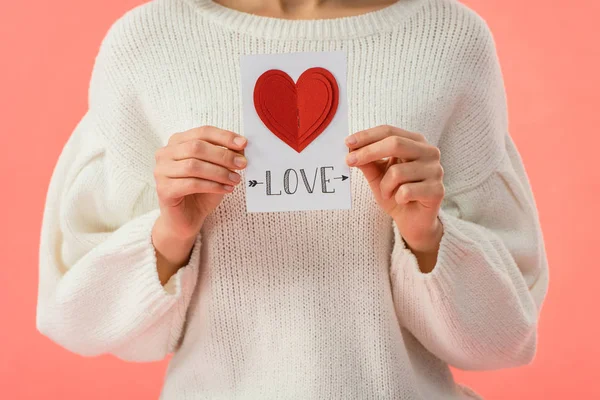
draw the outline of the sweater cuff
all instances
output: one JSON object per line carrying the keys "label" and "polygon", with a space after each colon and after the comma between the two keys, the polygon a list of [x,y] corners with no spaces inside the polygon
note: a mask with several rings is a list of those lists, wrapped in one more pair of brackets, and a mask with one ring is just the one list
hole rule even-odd
{"label": "sweater cuff", "polygon": [[200,252],[202,240],[202,235],[199,233],[193,246],[188,264],[180,268],[169,280],[164,286],[164,290],[171,295],[178,299],[174,310],[170,333],[170,339],[168,345],[167,352],[172,352],[177,346],[180,339],[183,335],[184,324],[186,317],[188,306],[197,282],[200,259]]}
{"label": "sweater cuff", "polygon": [[395,241],[392,254],[390,276],[394,283],[404,292],[398,305],[400,314],[406,323],[414,327],[427,336],[435,334],[430,330],[429,311],[432,307],[436,307],[439,311],[446,310],[449,315],[455,315],[450,310],[459,299],[455,296],[459,293],[463,294],[472,291],[467,289],[472,282],[464,281],[472,279],[474,271],[468,271],[474,267],[469,264],[469,254],[477,253],[478,244],[461,232],[455,221],[456,217],[441,209],[438,214],[444,228],[439,247],[436,263],[432,271],[428,273],[422,272],[419,267],[418,260],[414,254],[406,245],[395,223],[393,223]]}
{"label": "sweater cuff", "polygon": [[164,286],[164,290],[169,294],[178,297],[187,294],[192,287],[192,290],[194,286],[194,282],[189,279],[193,277],[193,275],[199,264],[201,242],[202,242],[201,234],[199,233],[192,248],[188,263],[182,267],[174,274],[171,277]]}
{"label": "sweater cuff", "polygon": [[437,261],[432,271],[428,273],[423,273],[420,268],[416,257],[412,251],[407,247],[398,229],[397,225],[393,222],[394,238],[394,246],[392,254],[391,273],[395,275],[401,270],[404,275],[408,274],[411,278],[425,282],[429,280],[442,281],[450,282],[454,279],[452,274],[455,267],[465,261],[469,247],[478,246],[475,242],[460,231],[454,222],[455,217],[448,213],[442,208],[440,208],[438,215],[443,227],[443,232],[438,251]]}
{"label": "sweater cuff", "polygon": [[[469,251],[473,251],[474,242],[460,231],[454,222],[455,217],[440,208],[438,215],[444,227],[435,266],[431,272],[425,273],[420,270],[417,258],[411,250],[407,247],[395,223],[393,223],[395,240],[391,258],[390,275],[397,297],[398,314],[403,326],[410,326],[418,337],[427,342],[434,342],[439,334],[440,321],[434,316],[439,315],[449,324],[462,322],[456,321],[457,315],[453,310],[456,304],[464,295],[465,290],[470,283],[463,280],[471,273],[463,271],[471,267],[467,264]],[[454,343],[460,343],[461,339],[454,337]],[[470,302],[475,299],[465,299]]]}
{"label": "sweater cuff", "polygon": [[[406,327],[431,351],[457,367],[482,368],[491,365],[511,365],[513,359],[530,358],[535,352],[535,307],[528,296],[525,284],[512,276],[504,267],[498,248],[490,247],[494,236],[487,236],[486,228],[481,229],[441,209],[438,215],[444,227],[436,264],[430,273],[421,273],[416,256],[406,246],[396,228],[390,271],[398,315],[401,324]],[[478,242],[466,235],[464,230],[477,237]]]}
{"label": "sweater cuff", "polygon": [[[160,209],[155,209],[146,213],[127,223],[115,232],[110,242],[120,244],[120,250],[112,248],[104,254],[105,265],[118,265],[121,270],[114,271],[119,277],[127,281],[116,285],[121,296],[126,292],[126,301],[123,305],[128,305],[134,309],[142,310],[146,317],[156,318],[156,316],[162,314],[193,289],[199,263],[200,251],[200,233],[197,237],[188,263],[177,271],[164,286],[161,284],[157,269],[157,263],[156,250],[152,242],[152,230],[155,223],[160,214]],[[115,258],[114,263],[109,259]],[[114,298],[119,298],[118,294]]]}

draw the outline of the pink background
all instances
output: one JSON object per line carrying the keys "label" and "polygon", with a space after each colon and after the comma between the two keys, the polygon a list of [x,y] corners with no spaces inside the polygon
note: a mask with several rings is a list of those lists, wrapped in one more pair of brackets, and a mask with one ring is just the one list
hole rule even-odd
{"label": "pink background", "polygon": [[[531,366],[496,372],[456,372],[457,378],[490,399],[599,399],[600,323],[594,305],[600,298],[600,272],[594,251],[598,249],[600,177],[598,162],[600,111],[600,61],[598,21],[600,10],[597,0],[562,2],[510,0],[498,1],[470,0],[465,2],[486,18],[496,38],[509,98],[511,132],[524,159],[540,211],[551,269],[550,292],[541,318],[538,356]],[[166,363],[140,364],[122,362],[110,356],[88,359],[69,353],[38,334],[35,328],[39,232],[48,181],[59,153],[75,125],[85,111],[90,71],[100,42],[111,23],[141,0],[67,1],[0,1],[0,103],[3,142],[0,148],[0,180],[4,189],[0,198],[0,243],[2,259],[0,271],[0,310],[2,314],[0,370],[0,399],[149,399],[158,397]]]}

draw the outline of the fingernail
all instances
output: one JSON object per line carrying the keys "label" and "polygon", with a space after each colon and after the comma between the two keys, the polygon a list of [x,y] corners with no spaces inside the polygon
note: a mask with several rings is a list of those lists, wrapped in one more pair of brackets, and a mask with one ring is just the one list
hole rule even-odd
{"label": "fingernail", "polygon": [[347,161],[348,165],[352,165],[356,163],[357,162],[357,158],[355,154],[351,153],[347,156]]}
{"label": "fingernail", "polygon": [[240,181],[240,177],[239,174],[235,173],[231,172],[233,173],[229,173],[229,180],[230,180],[237,183],[238,182]]}
{"label": "fingernail", "polygon": [[233,186],[229,185],[223,185],[224,189],[228,191],[232,191],[234,188]]}
{"label": "fingernail", "polygon": [[246,138],[239,136],[235,138],[234,138],[233,142],[238,146],[241,146],[245,144],[247,140]]}
{"label": "fingernail", "polygon": [[357,143],[357,141],[356,137],[352,135],[353,136],[348,136],[345,140],[347,145],[353,145]]}
{"label": "fingernail", "polygon": [[246,163],[246,161],[245,157],[235,157],[234,162],[235,165],[239,167],[243,167]]}

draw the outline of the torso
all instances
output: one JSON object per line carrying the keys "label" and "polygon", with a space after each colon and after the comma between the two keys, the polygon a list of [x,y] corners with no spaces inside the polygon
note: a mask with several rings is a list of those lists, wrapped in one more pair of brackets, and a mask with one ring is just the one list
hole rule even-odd
{"label": "torso", "polygon": [[[181,389],[179,382],[193,383],[203,390],[188,398],[235,398],[243,393],[246,399],[286,398],[286,390],[300,400],[329,393],[324,398],[394,398],[421,399],[418,388],[421,378],[409,371],[422,364],[442,386],[435,390],[457,395],[447,366],[431,355],[399,325],[390,288],[389,262],[393,244],[392,221],[377,205],[360,170],[352,169],[352,210],[338,210],[246,214],[244,185],[237,187],[208,218],[202,230],[202,251],[199,280],[189,309],[181,350],[172,358],[162,396]],[[420,17],[410,30],[402,28],[341,40],[312,40],[300,41],[272,38],[266,39],[238,33],[228,27],[204,21],[201,14],[182,2],[171,17],[169,29],[149,31],[150,44],[160,49],[162,63],[147,63],[139,79],[141,100],[157,136],[165,144],[172,133],[203,125],[212,125],[244,134],[241,117],[239,54],[339,50],[348,52],[348,87],[349,133],[386,123],[424,134],[430,142],[436,143],[457,100],[455,83],[446,76],[444,64],[447,51],[441,31],[417,42],[434,24]],[[409,362],[415,355],[421,361]],[[406,339],[412,343],[407,351]]]}

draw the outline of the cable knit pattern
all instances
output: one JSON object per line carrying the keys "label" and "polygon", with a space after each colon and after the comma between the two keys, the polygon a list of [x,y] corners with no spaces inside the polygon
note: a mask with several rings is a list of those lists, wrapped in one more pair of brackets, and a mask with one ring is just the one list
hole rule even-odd
{"label": "cable knit pattern", "polygon": [[[528,364],[535,356],[538,318],[548,286],[548,268],[539,217],[524,166],[509,132],[504,84],[492,34],[482,17],[454,0],[402,0],[383,9],[358,16],[327,20],[281,20],[243,13],[207,0],[154,0],[128,11],[110,27],[98,51],[89,86],[89,109],[71,134],[52,173],[42,222],[37,327],[45,335],[68,350],[88,357],[107,353],[132,362],[160,360],[172,353],[160,399],[363,399],[444,400],[478,398],[473,391],[455,383],[448,365],[466,369],[494,369]],[[384,124],[422,133],[441,149],[446,195],[439,216],[445,228],[435,269],[424,275],[391,219],[378,207],[360,170],[352,169],[352,209],[273,213],[246,213],[244,186],[237,187],[207,219],[193,247],[190,262],[161,287],[150,232],[159,212],[153,173],[155,152],[173,133],[208,124],[242,133],[239,60],[241,54],[341,50],[348,54],[348,92],[350,132]]]}

